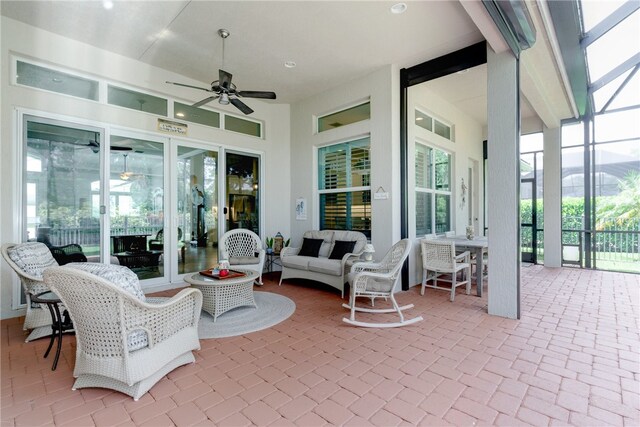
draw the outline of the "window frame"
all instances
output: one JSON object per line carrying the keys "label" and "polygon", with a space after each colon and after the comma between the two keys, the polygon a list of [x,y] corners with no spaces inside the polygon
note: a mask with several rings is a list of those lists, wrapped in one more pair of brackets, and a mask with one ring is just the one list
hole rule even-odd
{"label": "window frame", "polygon": [[[351,230],[363,232],[370,239],[372,218],[371,203],[372,198],[371,189],[371,139],[369,134],[363,136],[354,138],[317,147],[316,154],[316,186],[316,197],[318,209],[318,229],[328,229],[323,227],[325,215],[322,209],[322,205],[321,200],[323,195],[334,194],[354,194],[361,193],[364,201],[368,200],[368,204],[362,206],[368,206],[369,215],[368,218],[368,229],[353,229],[353,211],[349,210],[345,210],[345,230]],[[334,188],[326,188],[326,177],[324,173],[325,164],[324,159],[324,149],[327,153],[332,152],[327,150],[343,146],[348,150],[345,159],[345,174],[347,183],[342,188],[339,184]],[[355,148],[364,148],[368,150],[369,154],[367,159],[368,163],[368,179],[369,185],[365,185],[353,186],[352,177],[354,172],[352,168],[351,158],[351,151]]]}
{"label": "window frame", "polygon": [[[450,142],[455,143],[455,125],[452,123],[446,120],[424,108],[417,106],[414,109],[414,125],[423,130],[424,131]],[[430,119],[431,125],[431,129],[418,125],[415,123],[417,116],[416,112],[418,112],[422,115]],[[449,138],[445,137],[436,132],[436,122],[448,128],[449,132]]]}
{"label": "window frame", "polygon": [[[369,98],[365,98],[346,105],[342,107],[320,114],[314,116],[314,134],[320,134],[329,131],[363,122],[371,119],[371,101]],[[369,117],[361,120],[345,124],[339,127],[320,130],[320,120],[326,117],[341,113],[351,109],[353,109],[367,104],[369,104]]]}
{"label": "window frame", "polygon": [[[438,196],[448,196],[449,200],[448,219],[448,230],[454,221],[453,214],[454,197],[453,190],[453,186],[454,156],[452,152],[432,144],[427,143],[419,140],[414,140],[414,191],[415,209],[414,217],[416,238],[425,234],[445,234],[437,231],[437,205]],[[448,156],[448,189],[438,189],[436,181],[436,150]],[[430,200],[430,211],[427,218],[430,223],[427,229],[432,233],[422,233],[423,230],[418,230],[418,193],[427,195]],[[417,180],[418,172],[416,162],[418,150],[418,146],[422,146],[427,153],[429,158],[425,161],[425,166],[428,170],[428,174],[421,174],[427,177],[427,186],[419,186]]]}

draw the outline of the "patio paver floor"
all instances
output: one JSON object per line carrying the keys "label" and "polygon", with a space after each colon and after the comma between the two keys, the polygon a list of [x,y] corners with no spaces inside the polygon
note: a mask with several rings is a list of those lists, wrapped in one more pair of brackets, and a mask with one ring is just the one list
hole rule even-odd
{"label": "patio paver floor", "polygon": [[48,340],[25,343],[20,318],[1,321],[1,426],[70,425],[151,425],[210,425],[227,426],[262,425],[351,425],[355,426],[436,425],[569,425],[590,426],[615,425],[636,426],[640,424],[640,335],[639,331],[640,275],[536,266],[522,266],[522,319],[512,320],[486,315],[487,300],[459,291],[451,304],[447,292],[428,289],[422,298],[418,286],[397,296],[400,304],[412,302],[417,306],[407,312],[407,317],[422,315],[425,321],[407,327],[390,329],[367,329],[348,326],[340,320],[348,314],[336,292],[312,282],[287,281],[278,288],[276,275],[266,275],[265,286],[256,290],[283,294],[296,301],[296,312],[284,322],[269,329],[237,337],[201,341],[202,349],[196,353],[196,363],[174,370],[137,402],[122,394],[101,388],[71,391],[76,339],[66,334],[57,371],[51,372],[51,358],[42,359]]}

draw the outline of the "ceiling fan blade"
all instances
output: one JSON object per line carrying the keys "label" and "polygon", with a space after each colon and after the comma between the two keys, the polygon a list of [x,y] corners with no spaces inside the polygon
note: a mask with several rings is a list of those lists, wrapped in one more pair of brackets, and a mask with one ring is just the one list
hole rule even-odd
{"label": "ceiling fan blade", "polygon": [[230,98],[229,101],[246,115],[253,113],[253,110],[237,98]]}
{"label": "ceiling fan blade", "polygon": [[204,99],[200,101],[193,104],[192,103],[192,107],[196,107],[196,108],[206,104],[218,98],[220,96],[216,95]]}
{"label": "ceiling fan blade", "polygon": [[166,81],[166,83],[180,86],[190,88],[207,91],[207,92],[211,92],[212,90],[210,89],[199,87],[181,83],[176,82]]}
{"label": "ceiling fan blade", "polygon": [[109,147],[111,151],[132,151],[133,149],[132,147],[118,146],[113,146],[113,145]]}
{"label": "ceiling fan blade", "polygon": [[221,69],[219,71],[219,86],[225,89],[230,89],[231,82],[232,78],[232,74],[229,73]]}
{"label": "ceiling fan blade", "polygon": [[242,97],[254,98],[269,99],[276,99],[276,95],[274,92],[262,91],[238,91],[237,94]]}

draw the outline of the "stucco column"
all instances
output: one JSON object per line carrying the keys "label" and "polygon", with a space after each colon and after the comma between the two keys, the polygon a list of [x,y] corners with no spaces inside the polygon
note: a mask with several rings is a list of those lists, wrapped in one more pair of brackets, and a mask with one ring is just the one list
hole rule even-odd
{"label": "stucco column", "polygon": [[562,258],[561,229],[562,218],[561,207],[562,198],[561,189],[561,128],[547,128],[545,127],[543,131],[544,145],[544,163],[543,167],[544,185],[543,203],[544,211],[544,265],[547,267],[561,267]]}
{"label": "stucco column", "polygon": [[511,52],[495,53],[489,46],[487,50],[488,87],[488,171],[487,175],[488,209],[489,268],[488,287],[488,310],[489,314],[515,319],[520,317],[520,236],[519,189],[520,182],[519,147],[520,122],[519,99],[519,82],[518,61]]}

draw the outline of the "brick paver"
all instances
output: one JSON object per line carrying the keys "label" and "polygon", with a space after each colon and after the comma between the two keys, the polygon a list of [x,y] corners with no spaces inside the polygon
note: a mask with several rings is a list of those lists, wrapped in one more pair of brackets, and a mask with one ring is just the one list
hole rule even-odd
{"label": "brick paver", "polygon": [[459,292],[451,304],[447,293],[429,290],[421,297],[417,286],[396,296],[400,304],[415,303],[410,316],[422,315],[426,321],[408,327],[382,330],[350,327],[341,322],[346,313],[335,291],[316,283],[295,284],[293,280],[277,287],[277,273],[265,275],[261,291],[282,294],[296,301],[296,311],[289,319],[271,328],[244,336],[201,341],[202,349],[196,352],[196,363],[172,371],[137,402],[115,391],[96,389],[70,391],[75,354],[74,336],[65,336],[58,370],[50,371],[50,360],[41,358],[48,340],[25,343],[20,318],[1,321],[1,425],[211,425],[224,426],[263,425],[286,426],[342,425],[351,426],[440,425],[640,425],[640,334],[638,328],[640,308],[640,275],[569,269],[548,269],[541,266],[522,267],[522,318],[516,321],[487,315],[487,299]]}

